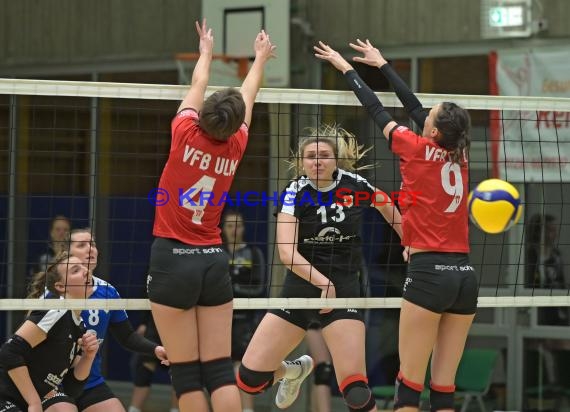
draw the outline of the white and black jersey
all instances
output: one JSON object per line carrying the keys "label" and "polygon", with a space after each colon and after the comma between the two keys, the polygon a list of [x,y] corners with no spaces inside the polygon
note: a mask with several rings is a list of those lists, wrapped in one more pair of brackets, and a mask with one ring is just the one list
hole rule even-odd
{"label": "white and black jersey", "polygon": [[370,208],[375,189],[366,179],[357,174],[338,169],[333,176],[335,180],[328,187],[318,188],[306,175],[290,182],[281,195],[281,200],[278,211],[295,216],[298,220],[299,229],[297,234],[298,252],[323,274],[333,280],[347,280],[346,276],[353,275],[361,270],[362,264],[361,237],[362,216],[365,208]]}
{"label": "white and black jersey", "polygon": [[[86,332],[82,319],[71,310],[63,310],[34,311],[25,319],[34,323],[47,334],[47,338],[38,345],[30,350],[25,357],[25,362],[34,386],[41,399],[47,394],[60,386],[73,361],[79,352],[78,339]],[[12,400],[19,404],[27,405],[19,391],[4,368],[0,368],[0,398]],[[3,345],[11,345],[11,338]]]}

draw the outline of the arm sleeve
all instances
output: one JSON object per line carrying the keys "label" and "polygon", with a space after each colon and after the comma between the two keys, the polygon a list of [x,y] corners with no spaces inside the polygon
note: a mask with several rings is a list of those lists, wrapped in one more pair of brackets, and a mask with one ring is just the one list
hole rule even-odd
{"label": "arm sleeve", "polygon": [[427,115],[421,103],[407,85],[389,64],[385,64],[379,69],[381,71],[392,86],[397,96],[402,103],[406,111],[410,116],[411,119],[422,129],[423,129]]}
{"label": "arm sleeve", "polygon": [[32,349],[29,343],[23,338],[18,335],[13,335],[0,349],[0,366],[7,371],[26,365],[26,357]]}
{"label": "arm sleeve", "polygon": [[363,106],[365,107],[371,117],[379,128],[383,130],[389,122],[393,120],[389,113],[386,110],[378,98],[370,88],[360,77],[355,70],[349,70],[344,74],[349,86]]}
{"label": "arm sleeve", "polygon": [[109,330],[115,338],[122,346],[128,350],[139,353],[154,355],[155,348],[159,345],[136,333],[128,320],[123,320],[125,321],[114,323],[110,323]]}
{"label": "arm sleeve", "polygon": [[152,316],[151,311],[145,310],[147,311],[143,311],[143,313],[140,318],[140,324],[143,325],[148,325],[152,320]]}

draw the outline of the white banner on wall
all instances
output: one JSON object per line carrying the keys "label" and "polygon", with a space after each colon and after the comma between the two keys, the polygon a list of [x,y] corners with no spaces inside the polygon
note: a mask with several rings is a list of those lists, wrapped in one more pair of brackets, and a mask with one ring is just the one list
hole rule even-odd
{"label": "white banner on wall", "polygon": [[[505,111],[500,113],[501,121],[497,123],[499,130],[498,170],[501,178],[514,182],[553,182],[570,181],[570,112],[537,111],[521,112]],[[498,95],[523,96],[570,97],[570,48],[558,48],[554,49],[498,51],[495,68]]]}

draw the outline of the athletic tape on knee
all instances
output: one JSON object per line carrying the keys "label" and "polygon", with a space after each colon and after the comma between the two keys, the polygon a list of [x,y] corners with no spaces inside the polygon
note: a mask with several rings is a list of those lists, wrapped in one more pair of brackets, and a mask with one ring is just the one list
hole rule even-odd
{"label": "athletic tape on knee", "polygon": [[181,363],[172,363],[170,366],[170,370],[172,385],[178,398],[185,393],[195,391],[201,391],[203,387],[200,362],[197,359],[196,361]]}
{"label": "athletic tape on knee", "polygon": [[421,392],[423,391],[424,385],[413,382],[406,379],[400,370],[398,374],[396,381],[396,386],[394,404],[394,409],[396,410],[402,407],[408,406],[418,408],[420,403]]}
{"label": "athletic tape on knee", "polygon": [[203,383],[207,390],[211,393],[215,390],[223,386],[236,384],[236,379],[234,373],[233,366],[231,358],[228,357],[209,361],[201,363]]}
{"label": "athletic tape on knee", "polygon": [[141,362],[137,362],[136,366],[135,371],[133,382],[135,387],[150,387],[152,382],[152,378],[154,374],[154,371],[149,369]]}
{"label": "athletic tape on knee", "polygon": [[315,385],[325,385],[330,386],[331,382],[332,374],[332,364],[329,362],[321,362],[315,366],[314,373],[314,381]]}
{"label": "athletic tape on knee", "polygon": [[368,412],[375,407],[375,401],[368,384],[368,379],[364,376],[360,374],[356,374],[344,379],[339,386],[346,404],[351,412]]}
{"label": "athletic tape on knee", "polygon": [[455,405],[454,399],[455,391],[455,385],[450,385],[446,386],[442,385],[438,385],[430,381],[430,406],[432,412],[444,409],[454,409]]}
{"label": "athletic tape on knee", "polygon": [[241,363],[237,375],[237,386],[244,392],[255,395],[263,392],[266,388],[272,386],[274,379],[274,372],[263,372],[250,370]]}

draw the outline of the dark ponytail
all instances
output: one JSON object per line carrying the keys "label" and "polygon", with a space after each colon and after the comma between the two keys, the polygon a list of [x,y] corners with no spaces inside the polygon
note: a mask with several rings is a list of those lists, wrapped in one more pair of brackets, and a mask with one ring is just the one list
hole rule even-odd
{"label": "dark ponytail", "polygon": [[451,162],[462,164],[464,159],[467,157],[470,147],[471,139],[469,134],[471,125],[470,117],[468,111],[454,103],[448,102],[442,102],[434,123],[440,134],[440,139],[436,142],[448,151]]}

